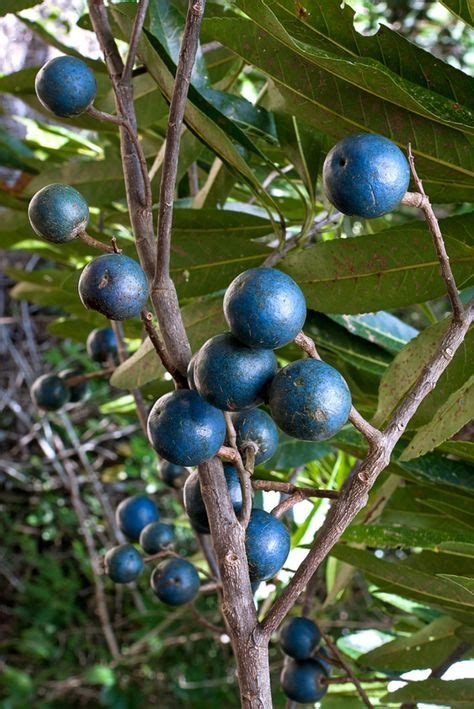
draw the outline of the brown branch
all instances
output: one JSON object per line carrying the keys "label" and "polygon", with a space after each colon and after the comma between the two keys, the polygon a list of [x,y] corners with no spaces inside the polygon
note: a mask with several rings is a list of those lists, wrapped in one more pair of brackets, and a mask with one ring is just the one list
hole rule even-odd
{"label": "brown branch", "polygon": [[73,375],[63,380],[63,383],[68,387],[73,387],[87,381],[112,375],[115,370],[115,367],[108,367],[103,369],[83,374]]}
{"label": "brown branch", "polygon": [[143,27],[149,4],[149,0],[139,0],[137,11],[134,22],[130,39],[128,52],[125,65],[122,74],[121,82],[126,82],[131,81],[132,77],[133,68],[135,61],[138,45]]}
{"label": "brown branch", "polygon": [[196,607],[195,603],[191,602],[189,605],[190,610],[199,624],[206,628],[210,630],[219,637],[225,632],[225,629],[214,624],[207,620],[201,612]]}
{"label": "brown branch", "polygon": [[367,694],[360,681],[352,670],[350,666],[343,655],[339,650],[336,644],[331,637],[320,629],[321,634],[327,646],[333,655],[338,661],[356,688],[360,696],[362,701],[369,709],[373,709],[373,705],[370,701]]}
{"label": "brown branch", "polygon": [[170,358],[158,331],[153,324],[153,314],[143,309],[141,316],[145,329],[152,344],[159,357],[161,362],[165,368],[173,378],[179,388],[187,388],[187,378],[175,367],[173,362]]}
{"label": "brown branch", "polygon": [[299,494],[304,498],[311,498],[309,497],[336,499],[339,497],[339,492],[332,490],[327,490],[312,488],[301,487],[297,486],[292,483],[267,480],[252,480],[252,485],[254,489],[268,491],[275,491],[290,495]]}
{"label": "brown branch", "polygon": [[104,243],[92,237],[85,232],[82,232],[77,235],[80,239],[90,246],[106,253],[114,253],[116,250],[113,245],[104,244]]}
{"label": "brown branch", "polygon": [[440,264],[442,277],[445,282],[453,314],[454,319],[458,321],[462,320],[463,308],[450,264],[449,256],[448,256],[438,221],[428,197],[425,192],[422,182],[417,173],[414,158],[410,142],[408,148],[408,158],[413,179],[418,190],[418,194],[407,193],[401,203],[417,207],[423,211],[436,251]]}
{"label": "brown branch", "polygon": [[230,446],[234,453],[234,458],[233,462],[237,470],[239,476],[242,492],[242,508],[240,516],[240,523],[245,530],[249,523],[252,506],[251,474],[247,469],[243,462],[241,454],[237,447],[236,440],[236,433],[230,412],[226,412],[225,415],[227,430],[227,436]]}
{"label": "brown branch", "polygon": [[171,237],[174,198],[177,174],[181,134],[189,85],[197,51],[201,24],[205,6],[205,0],[189,0],[188,11],[181,45],[169,115],[161,180],[157,234],[158,242],[156,269],[152,289],[152,296],[156,301],[157,313],[166,346],[178,370],[184,375],[191,353],[182,320],[175,286],[169,274]]}

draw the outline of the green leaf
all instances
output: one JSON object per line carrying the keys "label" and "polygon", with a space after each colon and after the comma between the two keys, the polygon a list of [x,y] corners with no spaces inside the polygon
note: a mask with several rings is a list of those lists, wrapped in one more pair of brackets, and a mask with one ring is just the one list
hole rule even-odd
{"label": "green leaf", "polygon": [[401,456],[399,460],[410,460],[432,450],[441,443],[450,438],[474,417],[474,375],[461,388],[451,394],[444,404],[439,408],[430,422],[419,429]]}
{"label": "green leaf", "polygon": [[351,525],[342,536],[343,541],[360,544],[364,544],[371,547],[390,548],[420,548],[434,550],[438,550],[442,543],[456,541],[468,543],[472,538],[467,530],[465,534],[456,532],[449,532],[432,529],[409,528],[405,526],[389,526],[381,523],[370,525]]}
{"label": "green leaf", "polygon": [[418,332],[416,329],[406,324],[400,319],[385,311],[374,312],[360,315],[329,315],[330,318],[344,327],[350,332],[369,341],[377,344],[390,352],[397,352],[402,349],[405,344],[417,336]]}
{"label": "green leaf", "polygon": [[[375,425],[380,425],[387,420],[414,383],[428,360],[435,352],[450,323],[450,319],[446,318],[423,331],[403,348],[383,375],[380,386],[378,407],[374,420]],[[469,354],[472,350],[474,339],[474,330],[469,330],[463,343],[455,354],[451,362],[439,380],[435,388],[424,400],[410,423],[414,427],[428,424],[431,420],[445,404],[450,396],[464,385],[471,372]]]}
{"label": "green leaf", "polygon": [[[221,42],[268,75],[275,83],[275,90],[270,93],[270,108],[297,116],[315,127],[318,132],[322,132],[338,140],[350,133],[366,131],[387,135],[404,150],[409,136],[412,143],[419,173],[423,178],[426,190],[434,201],[467,201],[474,187],[473,174],[473,157],[469,139],[458,130],[393,104],[331,73],[273,37],[254,23],[243,19],[209,19],[208,34]],[[337,56],[335,62],[339,65],[345,63]]]}
{"label": "green leaf", "polygon": [[469,577],[455,575],[441,574],[440,573],[440,577],[448,579],[454,583],[458,584],[462,588],[470,593],[473,597],[474,602],[474,579]]}
{"label": "green leaf", "polygon": [[294,166],[314,203],[315,200],[317,180],[322,167],[323,147],[325,143],[325,138],[322,134],[318,134],[311,126],[293,116],[278,114],[276,118],[278,138],[282,150]]}
{"label": "green leaf", "polygon": [[417,668],[422,669],[439,665],[459,644],[459,639],[456,635],[456,630],[461,627],[460,623],[447,616],[442,616],[410,636],[398,638],[361,656],[359,660],[360,664],[377,670],[403,672]]}
{"label": "green leaf", "polygon": [[[420,303],[445,294],[445,286],[439,271],[439,265],[430,236],[424,223],[415,221],[374,234],[348,239],[338,239],[315,244],[298,252],[291,253],[280,263],[280,267],[297,281],[305,294],[309,307],[321,312],[335,314],[356,314]],[[472,275],[474,249],[469,244],[469,229],[474,228],[474,213],[442,220],[441,225],[454,273],[460,287],[467,284]]]}
{"label": "green leaf", "polygon": [[16,13],[28,8],[30,8],[41,3],[44,0],[3,0],[0,9],[0,17],[10,13]]}
{"label": "green leaf", "polygon": [[472,27],[474,27],[474,5],[472,0],[441,0],[442,4],[450,10],[454,14],[460,19],[467,23]]}
{"label": "green leaf", "polygon": [[371,552],[361,550],[338,544],[330,553],[337,558],[363,571],[383,590],[398,593],[409,598],[450,610],[472,613],[472,594],[449,579],[444,579],[434,575],[409,567],[406,563],[390,562],[376,558]]}
{"label": "green leaf", "polygon": [[400,705],[405,703],[420,702],[453,707],[469,707],[474,705],[474,688],[472,680],[468,679],[449,680],[433,679],[416,682],[410,682],[405,686],[385,695],[382,700],[390,704]]}

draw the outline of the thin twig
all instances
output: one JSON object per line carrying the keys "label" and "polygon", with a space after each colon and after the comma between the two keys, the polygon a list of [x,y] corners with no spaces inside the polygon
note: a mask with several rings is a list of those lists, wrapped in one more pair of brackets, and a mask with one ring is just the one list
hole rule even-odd
{"label": "thin twig", "polygon": [[77,235],[80,239],[90,246],[106,253],[112,253],[117,252],[113,245],[104,244],[104,243],[92,237],[85,232],[82,232]]}
{"label": "thin twig", "polygon": [[139,0],[137,11],[134,22],[130,39],[128,52],[124,68],[122,74],[122,81],[125,82],[131,81],[132,77],[133,67],[135,62],[136,54],[148,7],[149,3],[149,0]]}
{"label": "thin twig", "polygon": [[194,602],[189,603],[189,608],[199,624],[208,629],[220,637],[225,631],[224,628],[215,625],[206,619],[200,612],[197,608]]}
{"label": "thin twig", "polygon": [[373,704],[371,703],[365,690],[362,686],[360,681],[352,670],[350,666],[330,636],[320,629],[321,634],[325,642],[332,654],[339,662],[356,688],[360,696],[362,701],[369,709],[373,709]]}
{"label": "thin twig", "polygon": [[225,417],[227,429],[227,437],[231,448],[234,452],[234,458],[233,462],[237,470],[239,476],[242,492],[242,508],[240,516],[240,523],[245,530],[249,523],[252,506],[252,498],[251,477],[243,462],[241,454],[237,447],[236,438],[236,433],[230,412],[225,412]]}
{"label": "thin twig", "polygon": [[408,158],[412,175],[418,190],[419,194],[407,193],[401,203],[417,207],[423,211],[436,251],[440,264],[442,277],[445,282],[448,295],[451,305],[454,319],[458,321],[462,320],[463,308],[450,264],[449,256],[448,256],[438,221],[428,197],[425,192],[422,182],[418,175],[416,170],[414,157],[412,152],[411,143],[408,143]]}
{"label": "thin twig", "polygon": [[186,377],[175,367],[168,354],[165,345],[162,340],[160,334],[153,324],[153,314],[146,310],[143,310],[141,314],[141,318],[149,338],[163,365],[175,381],[179,388],[187,388],[188,385]]}
{"label": "thin twig", "polygon": [[68,387],[73,387],[82,383],[95,379],[109,376],[115,371],[115,367],[108,367],[103,369],[87,373],[82,374],[72,375],[63,380],[63,383]]}
{"label": "thin twig", "polygon": [[252,480],[252,487],[257,490],[272,491],[280,492],[288,495],[299,494],[304,498],[309,498],[313,497],[318,498],[323,498],[336,499],[340,496],[338,491],[303,487],[299,487],[291,483],[267,480]]}

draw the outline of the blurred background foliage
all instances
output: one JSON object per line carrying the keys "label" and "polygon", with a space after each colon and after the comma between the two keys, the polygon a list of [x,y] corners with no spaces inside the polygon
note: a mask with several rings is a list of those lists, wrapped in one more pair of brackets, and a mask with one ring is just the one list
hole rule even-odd
{"label": "blurred background foliage", "polygon": [[[209,0],[180,157],[172,267],[193,349],[224,328],[221,303],[223,289],[238,272],[260,263],[278,247],[278,224],[283,217],[295,247],[277,264],[302,284],[311,309],[307,326],[325,359],[344,373],[360,411],[382,424],[413,380],[446,325],[447,304],[425,226],[407,207],[369,223],[335,214],[322,193],[320,175],[325,152],[339,138],[359,127],[384,133],[404,147],[411,139],[422,179],[436,204],[452,263],[465,300],[472,296],[472,86],[469,78],[474,62],[471,3],[460,1],[333,2],[233,2]],[[122,657],[111,659],[97,616],[96,578],[78,518],[80,511],[99,558],[115,541],[102,498],[113,506],[138,490],[155,495],[165,519],[177,525],[177,550],[205,569],[205,563],[176,494],[164,486],[157,473],[157,462],[137,423],[131,389],[140,386],[147,405],[171,386],[136,321],[124,323],[130,359],[115,371],[111,382],[93,380],[87,402],[48,417],[33,408],[28,389],[38,375],[72,366],[89,373],[95,369],[83,346],[90,329],[106,324],[101,316],[83,309],[75,290],[80,269],[92,256],[88,247],[75,241],[60,248],[35,239],[26,214],[29,199],[42,186],[58,180],[74,185],[90,201],[92,235],[104,240],[115,235],[126,253],[135,253],[127,215],[116,128],[84,117],[59,123],[45,113],[34,95],[34,77],[39,67],[54,53],[81,53],[97,71],[99,109],[113,110],[112,94],[83,1],[9,1],[0,6],[0,34],[5,51],[0,66],[0,243],[1,247],[0,346],[2,357],[0,404],[1,557],[0,658],[2,708],[47,707],[238,706],[229,641],[219,620],[215,595],[199,598],[197,617],[189,608],[170,610],[154,600],[143,576],[137,588],[119,587],[100,577]],[[381,706],[473,706],[472,670],[474,549],[472,542],[472,390],[468,340],[415,418],[364,510],[319,572],[313,613],[364,682],[373,704]],[[186,2],[153,0],[134,80],[138,124],[157,199],[170,84]],[[258,477],[338,489],[365,447],[349,426],[326,444],[303,443],[282,437],[276,457],[255,472]],[[294,549],[276,583],[262,584],[256,595],[262,614],[301,561],[328,508],[324,500],[298,504],[287,517]],[[362,706],[352,683],[335,683],[321,705],[326,708]],[[123,2],[109,11],[114,31],[124,51],[135,7]],[[273,642],[270,657],[276,707],[285,706],[278,680],[283,658]],[[282,365],[300,355],[290,346],[278,353]],[[258,501],[270,510],[278,501],[271,492]],[[79,502],[71,498],[71,479],[78,482]]]}

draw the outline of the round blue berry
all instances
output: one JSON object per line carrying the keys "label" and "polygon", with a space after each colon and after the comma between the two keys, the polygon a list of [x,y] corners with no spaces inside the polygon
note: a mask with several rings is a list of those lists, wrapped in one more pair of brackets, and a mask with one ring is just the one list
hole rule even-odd
{"label": "round blue berry", "polygon": [[43,375],[36,379],[31,388],[30,392],[32,399],[39,408],[49,411],[54,411],[59,409],[66,404],[70,397],[70,393],[61,378],[55,375]]}
{"label": "round blue berry", "polygon": [[347,422],[351,408],[351,395],[346,382],[338,371],[322,361],[312,359],[296,360],[279,371],[272,383],[269,395],[269,403],[272,416],[280,428],[290,436],[304,440],[320,441],[328,439],[337,433],[343,425]]}
{"label": "round blue berry", "polygon": [[86,348],[89,355],[93,360],[101,363],[106,362],[110,358],[115,359],[117,355],[117,342],[115,334],[111,327],[107,327],[105,328],[97,328],[91,331],[87,337]]}
{"label": "round blue berry", "polygon": [[236,438],[237,446],[243,454],[247,443],[254,443],[257,447],[255,458],[255,464],[257,465],[266,461],[274,455],[278,446],[278,430],[272,418],[265,412],[257,408],[248,411],[236,413],[232,415],[232,419],[236,433]]}
{"label": "round blue berry", "polygon": [[410,176],[410,169],[406,158],[400,149],[390,140],[380,135],[364,133],[360,133],[345,138],[336,144],[327,154],[323,168],[323,179],[324,189],[330,202],[344,214],[373,219],[389,212],[398,205],[408,188]]}
{"label": "round blue berry", "polygon": [[303,327],[306,317],[306,303],[302,291],[292,278],[283,272],[270,268],[261,267],[247,270],[235,278],[227,289],[224,299],[224,313],[232,334],[242,342],[250,347],[257,348],[275,349],[290,343]]}
{"label": "round blue berry", "polygon": [[[201,492],[199,476],[197,472],[193,472],[186,481],[183,492],[183,500],[185,509],[190,519],[192,527],[199,533],[209,535],[210,531],[208,518]],[[231,501],[236,515],[239,515],[242,509],[242,492],[239,477],[236,468],[229,464],[224,464],[224,473]]]}
{"label": "round blue berry", "polygon": [[148,283],[145,273],[138,262],[124,255],[118,254],[105,254],[94,259],[84,268],[80,277],[78,287],[79,295],[83,304],[86,308],[96,310],[109,319],[121,321],[138,316],[148,300]]}
{"label": "round blue berry", "polygon": [[144,564],[141,555],[132,544],[124,544],[110,549],[107,553],[104,561],[106,574],[116,583],[128,583],[133,581],[137,578],[144,568]]}
{"label": "round blue berry", "polygon": [[247,527],[245,543],[251,581],[261,581],[270,579],[281,569],[287,558],[290,548],[290,536],[288,530],[281,521],[261,509],[254,509],[251,513],[249,523]]}
{"label": "round blue berry", "polygon": [[313,658],[303,660],[291,660],[285,663],[280,679],[283,691],[288,698],[296,702],[304,704],[317,702],[321,700],[328,690],[327,675],[322,666],[317,660]]}
{"label": "round blue berry", "polygon": [[177,390],[161,397],[152,407],[148,420],[148,437],[153,447],[162,457],[176,465],[187,466],[197,465],[213,457],[224,443],[226,432],[226,425],[223,413],[205,401],[197,392],[189,390]]}
{"label": "round blue berry", "polygon": [[233,337],[229,332],[211,338],[200,348],[194,367],[194,381],[197,389],[201,396],[214,406],[225,411],[238,411],[255,406],[262,402],[269,385],[277,370],[277,360],[272,350],[264,349],[257,350],[248,347]]}
{"label": "round blue berry", "polygon": [[88,381],[81,382],[72,386],[67,384],[66,380],[81,375],[81,372],[75,369],[71,368],[59,372],[58,376],[65,384],[69,391],[69,401],[72,403],[77,403],[87,398],[89,391]]}
{"label": "round blue berry", "polygon": [[86,229],[89,219],[89,210],[87,202],[81,194],[70,185],[55,183],[44,187],[35,194],[29,203],[28,212],[29,221],[35,233],[48,242],[60,244],[68,242],[74,239]]}
{"label": "round blue berry", "polygon": [[116,513],[116,521],[118,526],[128,539],[132,541],[138,541],[141,533],[145,526],[153,522],[158,521],[160,514],[155,502],[149,497],[145,495],[135,495],[122,501],[117,508]]}
{"label": "round blue berry", "polygon": [[295,659],[301,660],[309,658],[318,647],[321,641],[321,633],[313,621],[308,618],[302,617],[294,617],[287,622],[282,629],[280,635],[280,644],[282,649],[285,654]]}
{"label": "round blue berry", "polygon": [[52,59],[45,64],[36,75],[35,84],[36,93],[42,105],[54,114],[61,117],[70,117],[79,115],[88,109],[93,102],[97,91],[96,81],[93,73],[86,63],[78,58],[70,56],[60,56]]}
{"label": "round blue berry", "polygon": [[153,572],[150,581],[152,590],[162,602],[172,606],[178,606],[192,601],[199,592],[200,582],[197,571],[193,564],[184,559],[175,558],[168,561],[165,561],[158,565]]}
{"label": "round blue berry", "polygon": [[152,522],[142,529],[139,539],[140,545],[147,554],[155,554],[171,546],[174,542],[174,529],[172,525],[159,522]]}
{"label": "round blue berry", "polygon": [[160,464],[160,472],[163,482],[170,487],[178,489],[182,487],[188,474],[187,469],[182,466],[173,464],[168,461],[162,460]]}

